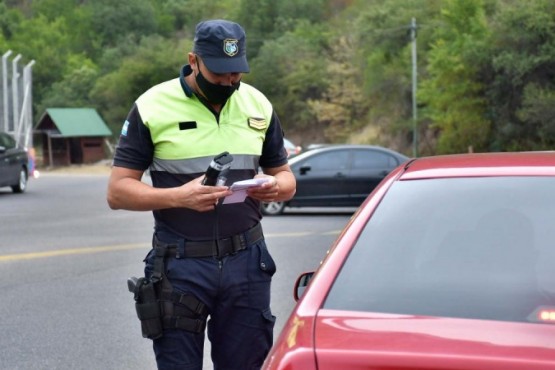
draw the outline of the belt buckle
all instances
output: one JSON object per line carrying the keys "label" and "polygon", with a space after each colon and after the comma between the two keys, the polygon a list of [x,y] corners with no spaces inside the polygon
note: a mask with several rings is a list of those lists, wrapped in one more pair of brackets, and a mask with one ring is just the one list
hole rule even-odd
{"label": "belt buckle", "polygon": [[249,241],[248,234],[253,230],[249,230],[242,233],[236,234],[224,239],[216,239],[213,248],[213,254],[219,258],[224,257],[228,255],[234,255],[243,250],[247,248]]}
{"label": "belt buckle", "polygon": [[236,237],[239,235],[235,235],[227,238],[216,240],[216,246],[218,254],[218,257],[222,258],[223,257],[230,255],[234,255],[240,250],[236,245]]}
{"label": "belt buckle", "polygon": [[234,254],[242,250],[246,249],[248,244],[248,239],[246,235],[248,233],[246,232],[232,236],[232,245]]}
{"label": "belt buckle", "polygon": [[[228,247],[227,249],[226,247],[227,243],[231,242],[230,238],[227,238],[223,239],[219,239],[215,240],[214,247],[215,248],[214,255],[218,258],[222,258],[226,256],[231,254],[231,252]],[[233,248],[230,249],[233,250]]]}

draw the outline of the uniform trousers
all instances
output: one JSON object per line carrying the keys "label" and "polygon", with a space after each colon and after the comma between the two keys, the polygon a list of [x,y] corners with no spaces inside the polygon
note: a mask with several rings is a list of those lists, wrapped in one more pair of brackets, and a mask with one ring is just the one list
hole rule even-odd
{"label": "uniform trousers", "polygon": [[[273,331],[275,320],[270,308],[270,290],[272,277],[276,270],[276,265],[268,250],[264,238],[234,254],[222,257],[179,258],[171,257],[165,259],[165,273],[176,292],[192,294],[207,306],[209,314],[206,332],[211,345],[211,358],[215,370],[248,370],[260,368],[273,343]],[[153,346],[159,370],[202,370],[203,364],[205,333],[194,333],[179,329],[165,329],[162,337],[153,340]],[[148,279],[153,272],[154,252],[150,251],[145,260],[145,275]]]}

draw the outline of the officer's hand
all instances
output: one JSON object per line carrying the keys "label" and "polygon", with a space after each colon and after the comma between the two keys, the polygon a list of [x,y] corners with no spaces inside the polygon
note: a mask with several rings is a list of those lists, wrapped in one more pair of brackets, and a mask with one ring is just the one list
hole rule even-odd
{"label": "officer's hand", "polygon": [[206,186],[202,184],[203,175],[181,186],[178,193],[178,206],[192,209],[200,212],[204,212],[214,210],[215,206],[220,198],[230,195],[232,193],[227,186]]}
{"label": "officer's hand", "polygon": [[263,174],[259,174],[254,177],[257,178],[268,178],[269,180],[268,182],[263,184],[259,187],[249,188],[246,193],[251,197],[259,200],[265,202],[270,202],[275,201],[278,196],[279,192],[279,185],[277,181],[276,177],[268,175]]}

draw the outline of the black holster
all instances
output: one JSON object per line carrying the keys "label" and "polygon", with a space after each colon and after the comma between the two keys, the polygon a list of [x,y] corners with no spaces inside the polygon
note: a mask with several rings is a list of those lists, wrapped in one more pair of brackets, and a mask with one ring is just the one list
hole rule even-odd
{"label": "black holster", "polygon": [[176,292],[165,275],[165,259],[168,255],[166,247],[154,244],[155,253],[154,267],[152,275],[149,279],[145,277],[138,278],[132,277],[128,279],[128,290],[134,294],[135,304],[137,315],[141,322],[141,329],[143,337],[151,339],[156,339],[162,336],[164,329],[175,328],[195,333],[204,332],[208,311],[204,303],[191,294]]}
{"label": "black holster", "polygon": [[133,288],[132,292],[134,293],[135,305],[137,315],[141,322],[141,329],[143,337],[151,339],[155,339],[161,336],[163,332],[162,315],[156,287],[154,282],[143,277],[139,278],[129,278],[128,283],[129,289]]}

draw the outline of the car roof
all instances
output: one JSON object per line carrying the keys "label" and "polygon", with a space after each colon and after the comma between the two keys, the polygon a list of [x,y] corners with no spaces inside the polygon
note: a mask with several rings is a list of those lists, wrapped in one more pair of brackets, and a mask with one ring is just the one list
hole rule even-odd
{"label": "car roof", "polygon": [[321,145],[309,150],[312,152],[321,151],[326,151],[330,150],[347,148],[352,149],[358,149],[356,148],[365,149],[373,149],[389,151],[395,153],[400,154],[398,153],[385,147],[380,146],[376,145],[356,144],[323,144]]}
{"label": "car roof", "polygon": [[504,152],[448,155],[444,155],[416,158],[407,163],[404,170],[399,179],[406,180],[433,178],[462,177],[507,176],[555,176],[555,151],[538,151],[536,152]]}
{"label": "car roof", "polygon": [[408,160],[410,158],[400,153],[388,148],[374,145],[352,144],[325,144],[327,145],[317,147],[317,148],[310,149],[298,155],[289,162],[291,163],[295,163],[291,161],[298,161],[302,159],[310,156],[316,153],[320,153],[332,151],[340,149],[370,149],[388,153],[397,158],[402,159]]}

